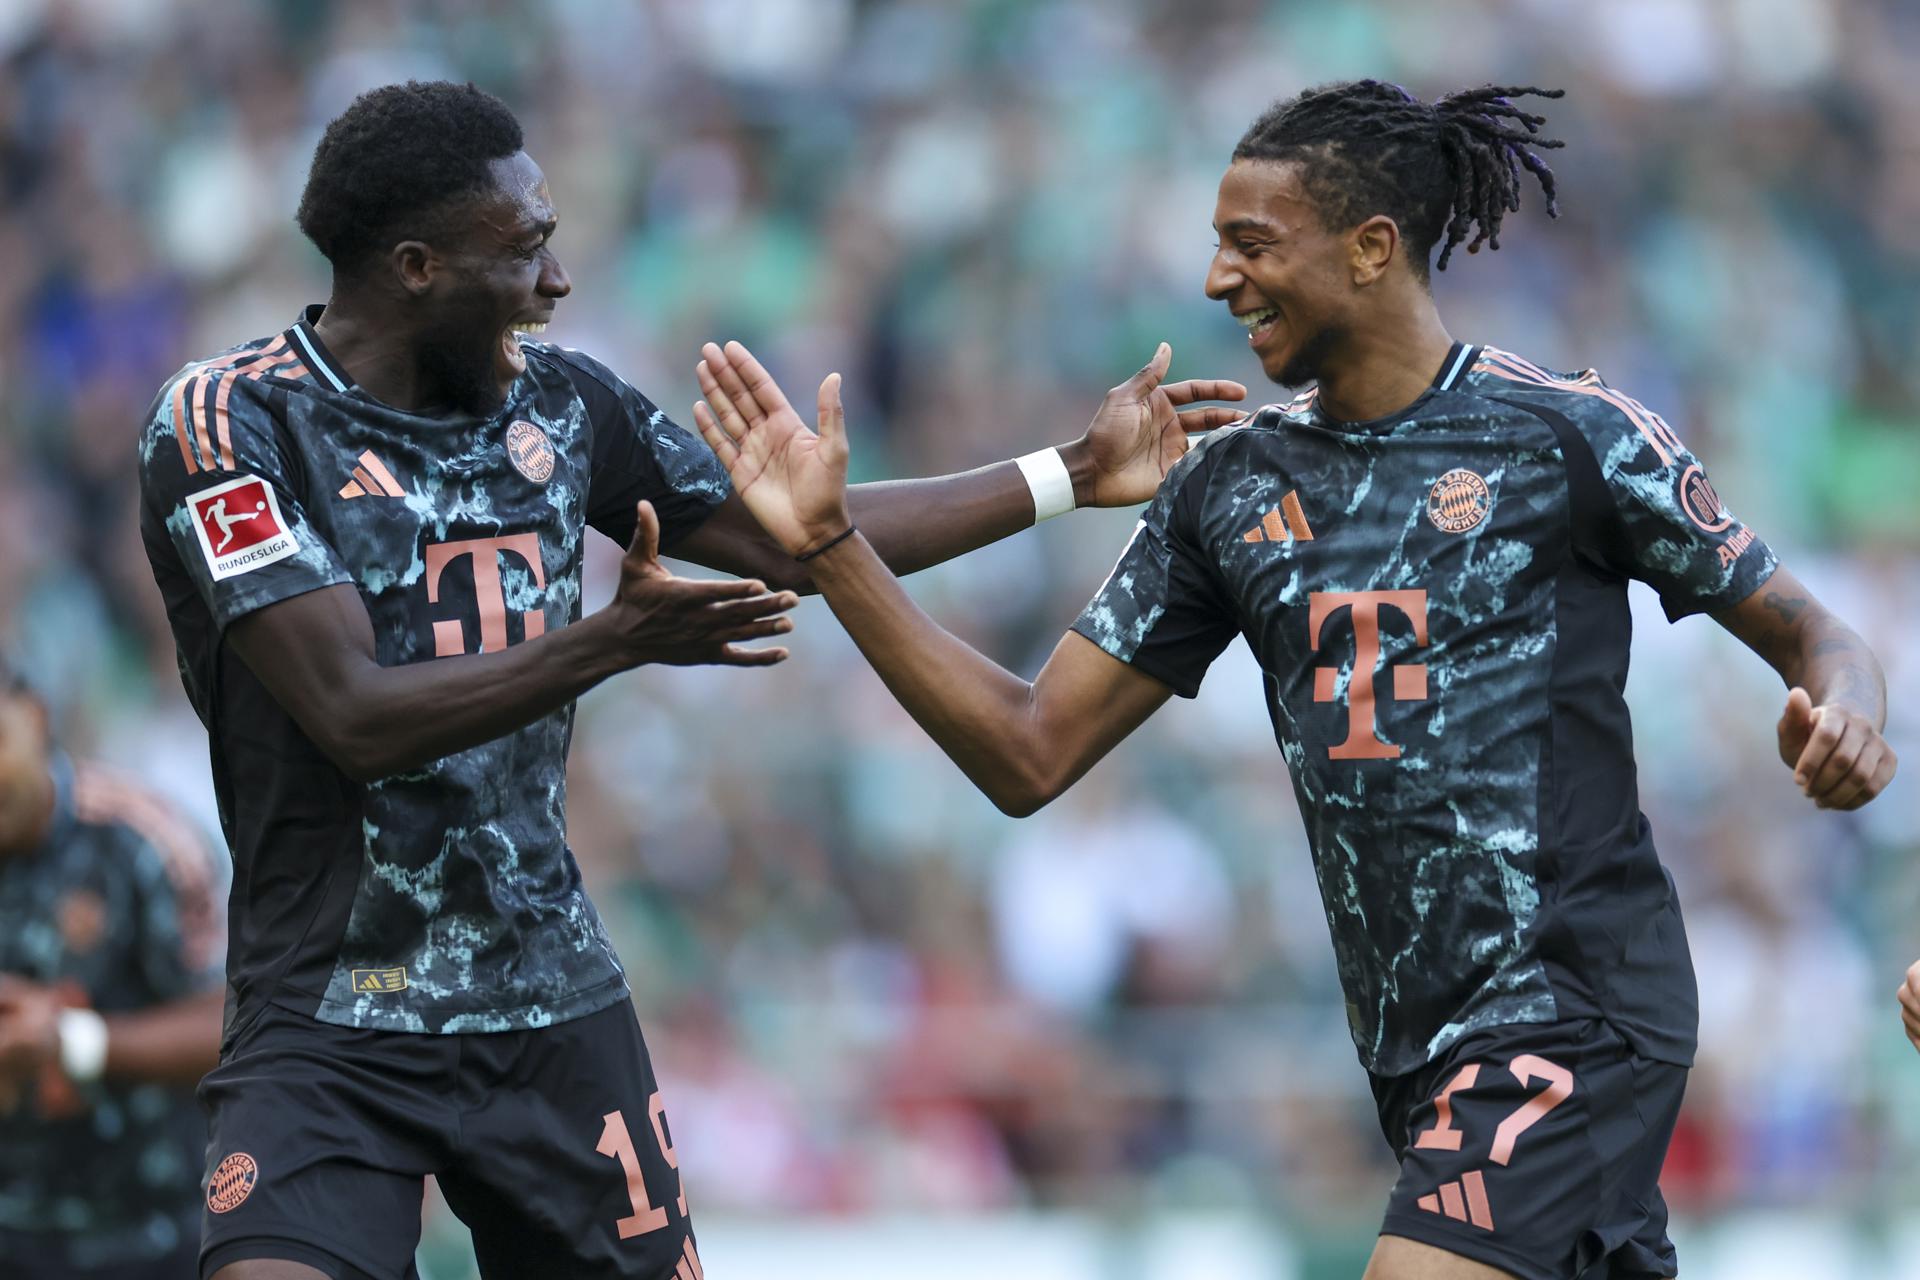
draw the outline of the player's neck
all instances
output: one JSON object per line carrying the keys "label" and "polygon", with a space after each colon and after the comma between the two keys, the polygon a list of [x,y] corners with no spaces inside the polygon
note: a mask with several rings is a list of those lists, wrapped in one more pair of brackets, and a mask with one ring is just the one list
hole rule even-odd
{"label": "player's neck", "polygon": [[1326,362],[1319,379],[1318,409],[1333,420],[1356,422],[1390,417],[1409,407],[1430,388],[1454,342],[1429,299],[1350,334],[1336,359]]}
{"label": "player's neck", "polygon": [[446,399],[424,374],[415,355],[416,345],[407,332],[396,330],[390,322],[372,319],[388,307],[343,291],[337,286],[314,327],[332,358],[365,392],[384,404],[406,412],[425,412],[442,406]]}

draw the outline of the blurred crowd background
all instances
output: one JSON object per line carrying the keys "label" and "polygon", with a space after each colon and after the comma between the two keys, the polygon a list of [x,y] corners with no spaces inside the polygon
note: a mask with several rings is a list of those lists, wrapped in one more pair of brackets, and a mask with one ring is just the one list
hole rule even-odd
{"label": "blurred crowd background", "polygon": [[[845,372],[857,472],[869,479],[964,469],[1077,436],[1103,393],[1170,340],[1177,375],[1237,377],[1271,400],[1237,326],[1202,294],[1214,187],[1237,136],[1268,101],[1328,79],[1376,75],[1428,96],[1489,81],[1566,88],[1550,111],[1562,216],[1550,223],[1531,192],[1496,253],[1457,257],[1434,288],[1454,332],[1565,370],[1592,366],[1673,421],[1733,507],[1873,643],[1887,669],[1904,777],[1862,814],[1818,813],[1798,797],[1772,746],[1783,691],[1762,664],[1702,618],[1669,627],[1642,593],[1633,683],[1644,804],[1683,895],[1702,987],[1702,1051],[1664,1185],[1688,1223],[1771,1206],[1825,1206],[1870,1232],[1920,1193],[1920,1063],[1899,1033],[1891,991],[1920,948],[1920,653],[1920,55],[1920,9],[1901,0],[1234,0],[588,0],[388,3],[0,0],[0,639],[56,704],[70,745],[143,771],[215,824],[204,751],[136,532],[133,439],[154,390],[183,361],[284,326],[328,281],[291,217],[318,132],[359,90],[401,78],[471,78],[515,107],[561,212],[556,247],[576,283],[549,337],[595,352],[684,422],[700,340],[742,337],[799,393],[832,368]],[[817,601],[802,608],[793,661],[771,672],[641,670],[583,700],[571,771],[572,839],[631,974],[696,1205],[715,1218],[1069,1209],[1112,1219],[1179,1207],[1246,1209],[1334,1268],[1367,1246],[1392,1169],[1349,1040],[1298,816],[1244,647],[1053,809],[1022,823],[1000,818],[900,713]],[[913,591],[950,628],[1029,675],[1106,573],[1133,516],[1082,512],[914,580]],[[611,593],[611,547],[590,564],[589,603]]]}

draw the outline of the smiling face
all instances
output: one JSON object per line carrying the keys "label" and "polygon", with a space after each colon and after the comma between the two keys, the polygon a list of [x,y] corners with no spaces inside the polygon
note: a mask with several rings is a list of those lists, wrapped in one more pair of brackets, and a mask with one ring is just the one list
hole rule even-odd
{"label": "smiling face", "polygon": [[491,162],[492,185],[453,212],[449,234],[437,236],[417,294],[421,311],[419,334],[420,363],[442,395],[456,409],[484,417],[498,411],[527,363],[518,343],[520,332],[540,332],[550,320],[558,300],[570,293],[571,281],[548,245],[557,220],[543,174],[525,151]]}
{"label": "smiling face", "polygon": [[1249,332],[1248,341],[1270,379],[1294,387],[1320,378],[1325,360],[1341,346],[1353,323],[1361,292],[1354,280],[1354,234],[1327,229],[1319,209],[1302,185],[1297,164],[1283,161],[1243,160],[1232,163],[1220,182],[1214,222],[1218,245],[1204,286],[1208,297],[1224,302]]}

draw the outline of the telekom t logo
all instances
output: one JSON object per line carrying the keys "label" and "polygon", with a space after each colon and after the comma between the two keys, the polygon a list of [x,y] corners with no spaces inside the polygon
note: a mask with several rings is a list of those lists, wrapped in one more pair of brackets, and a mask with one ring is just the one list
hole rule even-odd
{"label": "telekom t logo", "polygon": [[[470,557],[479,616],[480,652],[497,652],[507,648],[506,601],[501,572],[501,555],[511,553],[526,564],[537,588],[546,586],[537,534],[528,532],[498,537],[474,539],[427,545],[424,555],[429,603],[439,603],[442,574],[448,565],[462,557]],[[460,619],[434,621],[435,657],[466,654],[464,624]],[[544,612],[536,609],[521,612],[526,641],[544,633]]]}
{"label": "telekom t logo", "polygon": [[[1426,590],[1379,591],[1310,593],[1310,646],[1318,651],[1325,622],[1339,610],[1350,607],[1355,641],[1355,661],[1348,689],[1349,730],[1345,741],[1329,748],[1330,759],[1393,759],[1401,756],[1402,748],[1379,739],[1375,714],[1374,676],[1380,655],[1380,609],[1390,605],[1411,620],[1416,641],[1424,646],[1428,641]],[[1417,664],[1391,665],[1393,699],[1422,701],[1428,697],[1426,666]],[[1314,701],[1335,701],[1338,667],[1315,668]]]}

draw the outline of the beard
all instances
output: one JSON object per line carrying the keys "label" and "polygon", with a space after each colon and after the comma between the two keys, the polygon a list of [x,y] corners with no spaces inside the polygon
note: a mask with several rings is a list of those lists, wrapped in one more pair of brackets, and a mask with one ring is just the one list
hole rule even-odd
{"label": "beard", "polygon": [[499,339],[487,343],[468,331],[458,335],[429,335],[420,348],[418,359],[421,369],[440,397],[457,411],[479,417],[490,417],[504,405],[505,399],[496,374],[494,349]]}
{"label": "beard", "polygon": [[1339,343],[1342,335],[1336,328],[1328,327],[1320,330],[1301,347],[1273,379],[1277,383],[1290,389],[1296,389],[1318,380],[1325,361]]}

